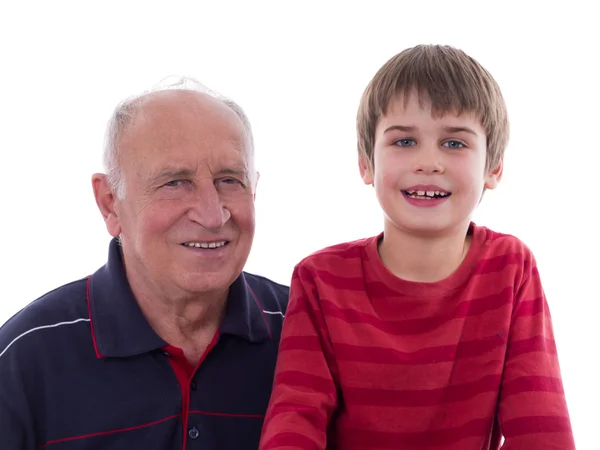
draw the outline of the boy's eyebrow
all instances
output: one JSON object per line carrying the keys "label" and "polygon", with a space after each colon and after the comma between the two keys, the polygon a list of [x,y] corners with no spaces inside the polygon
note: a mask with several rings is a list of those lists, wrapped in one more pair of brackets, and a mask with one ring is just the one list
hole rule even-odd
{"label": "boy's eyebrow", "polygon": [[[478,135],[473,129],[466,127],[444,126],[443,130],[450,133],[466,132],[478,136]],[[384,130],[384,134],[390,131],[397,130],[407,132],[412,132],[416,130],[416,127],[412,126],[396,125],[392,125]]]}
{"label": "boy's eyebrow", "polygon": [[477,131],[476,133],[473,129],[466,127],[458,127],[446,126],[442,128],[447,132],[454,133],[461,132],[465,132],[478,136]]}
{"label": "boy's eyebrow", "polygon": [[415,131],[416,127],[412,126],[394,125],[392,125],[384,130],[384,133],[386,133],[390,131],[397,130],[407,132]]}

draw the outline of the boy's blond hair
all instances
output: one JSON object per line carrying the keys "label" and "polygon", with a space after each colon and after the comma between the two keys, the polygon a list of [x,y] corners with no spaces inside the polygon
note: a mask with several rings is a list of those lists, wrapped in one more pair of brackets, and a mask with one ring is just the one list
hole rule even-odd
{"label": "boy's blond hair", "polygon": [[399,94],[403,94],[406,101],[410,92],[417,92],[420,102],[427,100],[431,102],[433,112],[437,117],[449,113],[473,113],[479,118],[486,134],[487,149],[486,170],[494,170],[503,158],[509,135],[509,126],[506,106],[499,87],[492,75],[474,59],[461,50],[449,46],[431,45],[419,45],[402,51],[386,62],[375,75],[363,93],[357,115],[358,150],[372,168],[374,160],[375,128],[380,117],[386,113],[390,103]]}

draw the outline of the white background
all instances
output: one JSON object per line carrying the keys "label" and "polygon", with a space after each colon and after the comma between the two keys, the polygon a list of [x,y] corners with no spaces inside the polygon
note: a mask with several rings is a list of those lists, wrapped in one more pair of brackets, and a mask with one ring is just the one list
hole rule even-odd
{"label": "white background", "polygon": [[243,105],[254,127],[260,178],[257,200],[258,230],[247,269],[287,284],[294,264],[309,253],[326,245],[379,233],[383,223],[372,189],[363,185],[357,171],[354,120],[361,93],[377,69],[394,54],[419,42],[457,45],[479,60],[497,78],[508,104],[512,128],[503,181],[497,191],[488,193],[475,216],[476,223],[520,237],[536,254],[552,313],[567,397],[579,449],[597,449],[600,395],[596,360],[599,353],[599,209],[598,179],[600,162],[599,27],[597,14],[583,1],[546,2],[382,1],[342,2],[195,2],[98,1],[2,2],[0,8],[0,228],[1,244],[0,323],[47,290],[91,273],[105,262],[109,237],[93,200],[90,175],[100,170],[104,125],[116,103],[173,73],[192,76]]}

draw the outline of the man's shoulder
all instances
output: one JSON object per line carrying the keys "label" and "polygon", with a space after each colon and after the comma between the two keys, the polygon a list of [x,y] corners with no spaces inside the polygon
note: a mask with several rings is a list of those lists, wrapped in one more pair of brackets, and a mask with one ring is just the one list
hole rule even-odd
{"label": "man's shoulder", "polygon": [[4,353],[18,340],[33,332],[48,328],[55,328],[67,324],[76,323],[82,321],[89,321],[89,315],[87,307],[86,285],[88,279],[80,279],[61,286],[43,295],[26,306],[14,315],[0,327],[0,354]]}
{"label": "man's shoulder", "polygon": [[274,307],[278,311],[285,313],[287,306],[289,294],[289,286],[279,283],[260,275],[244,272],[244,278],[255,295],[259,297],[263,307],[273,309]]}

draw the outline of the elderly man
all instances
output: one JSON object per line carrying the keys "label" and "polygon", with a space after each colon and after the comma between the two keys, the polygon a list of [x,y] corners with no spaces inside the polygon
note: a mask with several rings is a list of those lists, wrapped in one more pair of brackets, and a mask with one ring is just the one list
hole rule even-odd
{"label": "elderly man", "polygon": [[252,132],[245,115],[238,105],[206,90],[175,85],[147,93],[119,105],[109,124],[105,152],[106,174],[94,174],[92,182],[95,199],[112,239],[107,263],[93,275],[61,287],[39,298],[8,321],[0,330],[0,446],[3,450],[156,449],[256,449],[271,388],[288,289],[265,278],[243,272],[254,235],[254,198],[258,175],[254,169]]}

